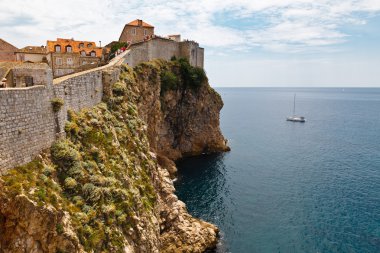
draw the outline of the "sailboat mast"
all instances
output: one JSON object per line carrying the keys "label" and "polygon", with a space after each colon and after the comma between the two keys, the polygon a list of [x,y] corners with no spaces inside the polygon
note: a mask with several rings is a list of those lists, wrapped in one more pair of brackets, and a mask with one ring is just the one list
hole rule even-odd
{"label": "sailboat mast", "polygon": [[295,114],[295,106],[296,94],[294,94],[294,98],[293,111],[293,117]]}

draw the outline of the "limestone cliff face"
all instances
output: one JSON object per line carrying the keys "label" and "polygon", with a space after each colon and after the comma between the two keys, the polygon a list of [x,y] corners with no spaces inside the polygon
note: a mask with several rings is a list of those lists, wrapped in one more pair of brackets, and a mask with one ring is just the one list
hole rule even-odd
{"label": "limestone cliff face", "polygon": [[[186,63],[181,65],[176,62],[165,63],[159,60],[138,67],[137,70],[140,74],[136,78],[136,93],[139,94],[137,106],[139,110],[140,115],[148,125],[148,136],[152,148],[159,154],[174,160],[187,156],[200,155],[198,154],[226,151],[229,149],[219,127],[219,113],[223,106],[223,102],[219,94],[214,91],[208,84],[207,79],[201,80],[197,87],[191,87],[192,84],[185,84],[184,76],[181,76],[181,68],[187,68]],[[165,84],[162,79],[165,79],[165,73],[173,73],[177,79],[172,81],[171,87],[164,87],[171,84]]]}
{"label": "limestone cliff face", "polygon": [[[169,174],[175,171],[174,160],[187,155],[194,155],[206,152],[225,151],[227,148],[219,128],[219,111],[223,104],[219,97],[196,70],[187,68],[186,63],[157,61],[137,67],[135,70],[123,66],[120,80],[107,90],[104,103],[79,113],[69,113],[69,121],[65,128],[67,137],[57,141],[52,147],[30,163],[12,170],[0,178],[0,253],[17,252],[123,252],[127,253],[154,252],[202,252],[216,245],[218,230],[216,226],[195,218],[188,214],[184,203],[178,200]],[[186,83],[184,67],[190,73],[193,83]]]}
{"label": "limestone cliff face", "polygon": [[39,206],[24,195],[19,195],[11,198],[1,195],[0,211],[1,209],[0,219],[0,252],[56,252],[60,249],[64,249],[68,252],[84,252],[83,248],[78,239],[70,223],[70,216],[66,213],[47,206]]}

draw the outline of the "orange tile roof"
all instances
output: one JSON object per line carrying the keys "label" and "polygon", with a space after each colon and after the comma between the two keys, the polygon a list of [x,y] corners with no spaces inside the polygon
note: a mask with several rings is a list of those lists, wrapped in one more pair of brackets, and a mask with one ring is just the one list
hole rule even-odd
{"label": "orange tile roof", "polygon": [[[96,53],[96,57],[101,57],[102,53],[102,48],[100,47],[96,47],[96,43],[95,42],[85,41],[76,41],[72,39],[67,39],[59,38],[58,37],[56,41],[47,41],[47,48],[48,52],[55,52],[55,48],[56,44],[61,46],[61,51],[62,53],[66,53],[66,49],[67,45],[72,47],[72,52],[75,53],[80,53],[81,51],[85,51],[87,56],[88,55],[93,51]],[[83,47],[80,47],[81,44],[83,44]],[[90,47],[87,46],[90,45]]]}
{"label": "orange tile roof", "polygon": [[[139,26],[139,20],[137,19],[133,21],[127,24],[127,25],[134,26]],[[142,26],[145,27],[149,28],[153,28],[155,27],[141,20],[142,22]]]}

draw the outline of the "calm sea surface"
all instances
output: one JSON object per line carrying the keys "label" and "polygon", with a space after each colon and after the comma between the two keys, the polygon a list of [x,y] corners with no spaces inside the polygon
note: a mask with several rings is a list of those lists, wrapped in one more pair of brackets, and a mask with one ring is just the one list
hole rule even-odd
{"label": "calm sea surface", "polygon": [[[232,149],[229,153],[186,159],[179,163],[179,174],[176,186],[178,197],[186,203],[189,211],[195,216],[218,225],[221,230],[222,241],[215,252],[252,253],[292,252],[299,253],[331,253],[335,252],[380,253],[380,89],[298,89],[224,88],[216,90],[222,95],[225,105],[221,113],[221,128]],[[297,93],[297,112],[307,118],[306,124],[284,121],[292,113],[293,95]]]}

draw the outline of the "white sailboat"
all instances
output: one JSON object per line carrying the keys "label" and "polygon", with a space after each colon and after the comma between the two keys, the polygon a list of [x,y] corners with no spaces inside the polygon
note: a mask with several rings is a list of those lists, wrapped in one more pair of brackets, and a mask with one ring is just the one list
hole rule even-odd
{"label": "white sailboat", "polygon": [[296,94],[294,94],[294,98],[293,111],[293,116],[287,117],[287,119],[285,120],[295,122],[299,122],[303,123],[307,121],[306,120],[305,117],[301,116],[297,116],[295,113],[295,106]]}

